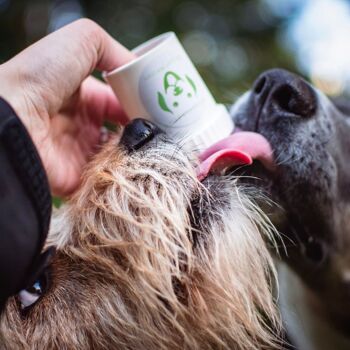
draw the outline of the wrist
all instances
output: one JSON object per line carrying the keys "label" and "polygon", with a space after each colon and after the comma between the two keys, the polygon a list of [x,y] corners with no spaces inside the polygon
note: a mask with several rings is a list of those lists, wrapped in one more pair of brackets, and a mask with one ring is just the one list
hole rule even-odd
{"label": "wrist", "polygon": [[23,97],[24,93],[24,88],[21,86],[18,72],[12,69],[10,61],[0,66],[0,82],[1,80],[0,88],[0,96],[9,103],[18,116],[27,129],[29,125],[28,120],[28,111],[26,111],[25,101]]}

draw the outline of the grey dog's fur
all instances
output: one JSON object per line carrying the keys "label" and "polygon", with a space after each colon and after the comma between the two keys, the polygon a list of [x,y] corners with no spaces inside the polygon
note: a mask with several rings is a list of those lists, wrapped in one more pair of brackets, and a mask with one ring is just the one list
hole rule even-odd
{"label": "grey dog's fur", "polygon": [[[263,74],[260,79],[272,80],[271,86],[267,87],[263,101],[257,98],[257,92],[262,92],[256,86],[238,101],[231,111],[237,126],[245,130],[256,131],[265,136],[271,144],[277,164],[275,171],[270,172],[257,163],[243,172],[248,175],[253,175],[260,180],[254,181],[254,185],[266,191],[267,195],[279,205],[268,207],[261,203],[282,235],[284,243],[280,251],[284,261],[293,269],[302,280],[307,289],[308,303],[317,317],[325,319],[332,326],[349,335],[350,331],[350,163],[350,104],[344,99],[333,102],[301,78],[282,70],[273,70]],[[296,102],[303,104],[307,98],[308,111],[302,110],[304,116],[297,113],[299,107]],[[283,100],[277,94],[284,90]]]}

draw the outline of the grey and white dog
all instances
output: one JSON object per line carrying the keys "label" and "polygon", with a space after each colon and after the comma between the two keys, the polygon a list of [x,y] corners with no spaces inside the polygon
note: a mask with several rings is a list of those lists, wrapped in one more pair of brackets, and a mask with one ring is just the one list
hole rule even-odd
{"label": "grey and white dog", "polygon": [[242,130],[259,132],[268,140],[272,148],[276,165],[273,171],[266,169],[259,161],[241,171],[247,175],[253,175],[257,180],[245,180],[264,190],[277,205],[268,206],[261,203],[284,239],[279,253],[284,263],[279,267],[281,311],[290,337],[295,346],[303,350],[319,349],[350,349],[350,161],[350,106],[342,101],[331,101],[324,95],[301,78],[284,70],[274,69],[261,74],[255,82],[251,90],[241,97],[231,110],[236,126]]}

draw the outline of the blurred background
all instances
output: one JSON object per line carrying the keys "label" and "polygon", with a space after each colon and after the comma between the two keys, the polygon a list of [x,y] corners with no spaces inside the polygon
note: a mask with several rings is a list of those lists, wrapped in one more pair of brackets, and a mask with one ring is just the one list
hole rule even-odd
{"label": "blurred background", "polygon": [[322,90],[330,95],[349,94],[350,90],[350,2],[346,0],[103,0],[32,0],[28,1],[14,0],[0,0],[0,63],[4,62],[21,50],[48,33],[80,17],[89,17],[97,22],[128,48],[132,48],[154,36],[167,31],[175,31],[209,87],[218,101],[229,103],[250,87],[257,75],[267,68],[282,67],[303,75]]}

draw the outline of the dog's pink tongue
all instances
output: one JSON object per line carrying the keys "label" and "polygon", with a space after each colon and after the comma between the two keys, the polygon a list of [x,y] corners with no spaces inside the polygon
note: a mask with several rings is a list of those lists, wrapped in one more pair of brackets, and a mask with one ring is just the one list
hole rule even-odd
{"label": "dog's pink tongue", "polygon": [[254,159],[259,159],[267,168],[272,170],[274,166],[271,147],[269,143],[262,135],[252,132],[237,132],[232,134],[228,137],[216,143],[199,155],[200,163],[197,169],[197,176],[199,180],[203,180],[211,172],[217,172],[229,167],[237,165],[251,165]]}

